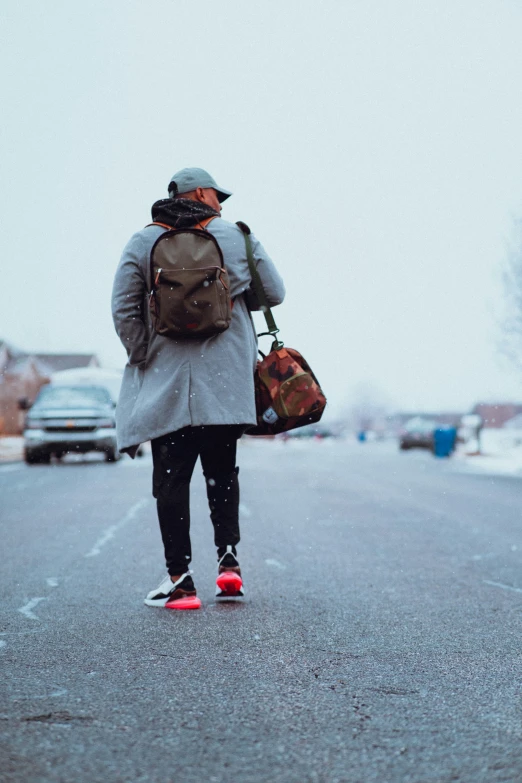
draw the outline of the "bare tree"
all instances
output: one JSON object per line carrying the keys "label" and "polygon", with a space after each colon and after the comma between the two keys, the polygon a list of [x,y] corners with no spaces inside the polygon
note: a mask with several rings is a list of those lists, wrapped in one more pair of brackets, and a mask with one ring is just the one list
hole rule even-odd
{"label": "bare tree", "polygon": [[349,401],[345,409],[345,421],[355,430],[359,431],[384,427],[386,419],[393,407],[387,393],[372,381],[357,383],[352,390]]}
{"label": "bare tree", "polygon": [[505,313],[501,323],[500,349],[522,373],[522,218],[515,222],[514,240],[508,251],[507,258],[503,272],[503,284],[505,300]]}

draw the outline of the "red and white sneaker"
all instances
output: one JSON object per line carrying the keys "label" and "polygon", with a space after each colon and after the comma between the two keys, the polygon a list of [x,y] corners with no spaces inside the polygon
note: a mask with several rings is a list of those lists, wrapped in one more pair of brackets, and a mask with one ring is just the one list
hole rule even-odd
{"label": "red and white sneaker", "polygon": [[196,590],[191,575],[192,571],[188,571],[175,582],[173,582],[168,574],[156,589],[148,593],[144,601],[145,605],[183,610],[188,609],[199,609],[201,606],[201,600],[197,597]]}
{"label": "red and white sneaker", "polygon": [[227,546],[227,550],[218,562],[218,576],[216,582],[216,598],[222,600],[232,600],[244,597],[244,590],[240,567],[237,558],[233,553],[232,546]]}

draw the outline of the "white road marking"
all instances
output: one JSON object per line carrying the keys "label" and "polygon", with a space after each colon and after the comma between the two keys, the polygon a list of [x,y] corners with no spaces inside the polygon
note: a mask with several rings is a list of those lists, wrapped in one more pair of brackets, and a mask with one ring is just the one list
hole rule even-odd
{"label": "white road marking", "polygon": [[46,582],[49,587],[58,587],[58,579],[53,577],[48,577],[50,578],[46,578]]}
{"label": "white road marking", "polygon": [[239,505],[239,510],[240,514],[246,518],[250,518],[252,516],[252,512],[250,510],[245,504],[241,503]]}
{"label": "white road marking", "polygon": [[2,648],[6,646],[7,644],[7,642],[3,640],[0,640],[0,648]]}
{"label": "white road marking", "polygon": [[35,597],[29,601],[26,605],[17,610],[29,619],[40,620],[32,611],[39,603],[47,599],[44,597]]}
{"label": "white road marking", "polygon": [[281,570],[286,570],[286,566],[275,559],[265,559],[265,564],[269,566],[277,568]]}
{"label": "white road marking", "polygon": [[87,557],[91,557],[99,555],[102,547],[112,539],[115,537],[115,534],[136,517],[137,513],[149,503],[149,499],[143,499],[132,506],[124,517],[117,523],[107,528],[105,531],[95,543],[91,550],[83,556]]}
{"label": "white road marking", "polygon": [[69,690],[62,688],[47,694],[40,695],[22,696],[17,696],[11,697],[11,701],[17,701],[15,702],[24,701],[29,701],[47,699],[55,697],[60,697],[66,695]]}
{"label": "white road marking", "polygon": [[[59,697],[67,694],[68,690],[64,688],[62,688],[49,694],[49,697]],[[40,698],[47,698],[44,696]]]}
{"label": "white road marking", "polygon": [[501,583],[488,580],[483,580],[483,582],[491,586],[493,586],[510,591],[516,592],[522,594],[522,589],[520,588],[512,587],[512,586]]}

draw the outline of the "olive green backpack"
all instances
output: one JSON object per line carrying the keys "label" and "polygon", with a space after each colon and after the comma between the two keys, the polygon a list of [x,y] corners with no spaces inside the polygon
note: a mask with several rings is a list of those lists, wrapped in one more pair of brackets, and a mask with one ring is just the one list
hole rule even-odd
{"label": "olive green backpack", "polygon": [[229,327],[232,315],[232,302],[229,291],[230,285],[221,250],[215,238],[205,228],[212,218],[199,222],[194,228],[174,229],[166,224],[154,223],[149,225],[159,225],[167,229],[156,241],[150,253],[150,274],[151,286],[149,301],[153,329],[159,334],[168,337],[207,337],[223,332]]}

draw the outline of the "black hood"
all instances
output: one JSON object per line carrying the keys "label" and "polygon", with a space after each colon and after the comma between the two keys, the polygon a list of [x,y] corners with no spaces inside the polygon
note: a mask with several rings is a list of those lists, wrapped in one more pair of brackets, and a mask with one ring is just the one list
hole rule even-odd
{"label": "black hood", "polygon": [[151,209],[152,218],[154,222],[158,222],[166,224],[175,228],[189,228],[210,217],[219,217],[219,213],[214,209],[203,203],[189,199],[178,198],[172,199],[163,199],[154,203]]}

